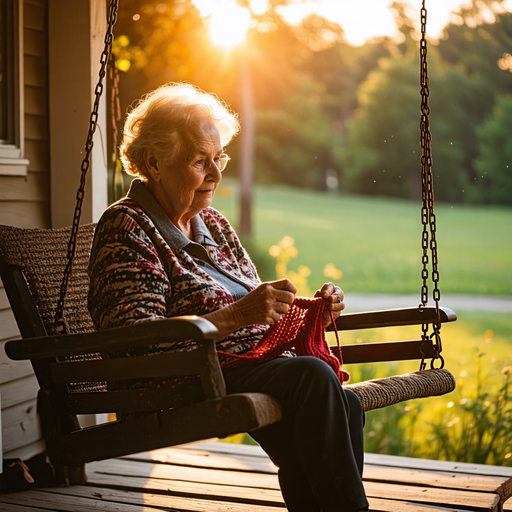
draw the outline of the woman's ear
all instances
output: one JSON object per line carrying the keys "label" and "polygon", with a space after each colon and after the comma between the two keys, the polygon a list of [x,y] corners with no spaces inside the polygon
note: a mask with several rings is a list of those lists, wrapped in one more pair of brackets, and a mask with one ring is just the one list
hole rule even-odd
{"label": "woman's ear", "polygon": [[144,160],[146,167],[152,178],[156,181],[160,181],[161,176],[160,175],[160,171],[158,165],[158,160],[154,154],[152,149],[146,149],[144,152]]}

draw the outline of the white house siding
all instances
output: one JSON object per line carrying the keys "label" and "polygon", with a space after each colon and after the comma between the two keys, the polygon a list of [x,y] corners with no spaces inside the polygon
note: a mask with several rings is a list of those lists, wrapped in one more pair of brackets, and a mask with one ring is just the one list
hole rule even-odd
{"label": "white house siding", "polygon": [[[46,228],[50,226],[49,168],[48,73],[47,30],[48,0],[24,0],[22,4],[23,28],[24,137],[24,158],[29,160],[26,176],[0,176],[0,224],[36,228]],[[25,459],[45,449],[36,413],[37,383],[30,362],[17,362],[7,359],[4,348],[6,341],[19,338],[19,333],[4,290],[0,283],[0,383],[2,424],[3,458],[20,457]]]}
{"label": "white house siding", "polygon": [[[0,224],[31,228],[62,227],[71,223],[87,126],[92,106],[106,27],[107,0],[17,0],[20,6],[23,25],[21,75],[24,86],[20,95],[21,120],[21,164],[26,165],[26,175],[11,169],[8,176],[0,171]],[[10,361],[5,354],[5,343],[20,336],[3,287],[0,281],[0,379],[2,446],[4,458],[18,457],[26,459],[45,449],[36,412],[37,384],[30,363]],[[101,101],[82,219],[83,223],[97,221],[107,204],[106,133],[105,97]]]}

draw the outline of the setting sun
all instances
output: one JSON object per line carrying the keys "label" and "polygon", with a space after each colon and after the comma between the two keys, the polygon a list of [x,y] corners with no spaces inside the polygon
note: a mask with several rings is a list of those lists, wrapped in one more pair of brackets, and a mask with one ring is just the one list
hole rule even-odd
{"label": "setting sun", "polygon": [[[389,8],[393,0],[365,0],[361,2],[353,2],[349,0],[295,0],[278,6],[276,10],[286,22],[292,25],[299,25],[305,17],[315,13],[339,24],[344,30],[346,39],[351,45],[360,46],[373,37],[386,36],[397,37],[398,35],[393,13]],[[214,41],[219,44],[230,46],[240,43],[245,36],[250,18],[249,9],[240,6],[233,0],[193,0],[194,4],[204,18],[211,15],[211,31]],[[454,19],[452,12],[458,10],[462,4],[467,4],[469,0],[428,0],[428,35],[434,39],[438,39],[447,23]],[[410,17],[419,25],[418,14],[422,0],[405,0]],[[268,7],[268,0],[251,0],[247,3],[254,14],[262,14]],[[512,0],[504,0],[501,7],[505,10],[512,11]]]}
{"label": "setting sun", "polygon": [[225,46],[235,46],[243,41],[247,32],[251,16],[249,10],[231,1],[225,1],[218,4],[211,14],[211,24],[210,28],[212,39],[218,44]]}

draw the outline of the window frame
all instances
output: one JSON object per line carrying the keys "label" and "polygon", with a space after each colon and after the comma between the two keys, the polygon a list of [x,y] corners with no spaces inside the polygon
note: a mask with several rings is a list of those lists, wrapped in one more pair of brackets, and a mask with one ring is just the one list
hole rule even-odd
{"label": "window frame", "polygon": [[2,19],[2,25],[1,30],[7,34],[6,47],[1,49],[8,55],[8,65],[13,77],[8,77],[7,94],[8,113],[7,118],[7,129],[8,139],[0,141],[0,175],[21,176],[26,176],[29,161],[24,158],[24,84],[23,61],[23,0],[15,0],[6,3],[6,20]]}

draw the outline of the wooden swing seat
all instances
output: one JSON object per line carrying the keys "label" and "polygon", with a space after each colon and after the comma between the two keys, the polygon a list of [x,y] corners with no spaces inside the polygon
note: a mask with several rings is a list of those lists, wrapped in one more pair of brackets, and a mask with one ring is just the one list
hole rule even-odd
{"label": "wooden swing seat", "polygon": [[[216,330],[211,323],[199,317],[179,317],[97,332],[87,311],[88,261],[95,224],[79,227],[76,252],[64,313],[70,334],[54,335],[54,316],[66,260],[67,248],[71,228],[40,230],[0,226],[0,274],[23,340],[8,341],[5,352],[13,360],[31,360],[39,384],[38,405],[49,459],[67,484],[84,482],[84,463],[205,439],[254,430],[278,421],[281,417],[280,405],[272,396],[258,393],[227,395],[214,341]],[[446,369],[435,369],[345,386],[358,394],[366,411],[409,399],[444,394],[455,389],[455,379]],[[342,346],[344,363],[432,358],[436,354],[430,341],[412,341]],[[342,315],[336,323],[339,330],[433,323],[437,321],[436,309],[427,307],[421,312],[416,308]],[[100,352],[123,350],[160,342],[166,343],[191,339],[197,341],[198,349],[190,352],[112,359],[101,358]],[[119,380],[194,376],[184,383],[171,387],[111,390],[107,383]],[[82,429],[75,415],[106,413],[132,413],[128,418]],[[450,309],[441,308],[441,321],[446,322],[457,320]]]}

